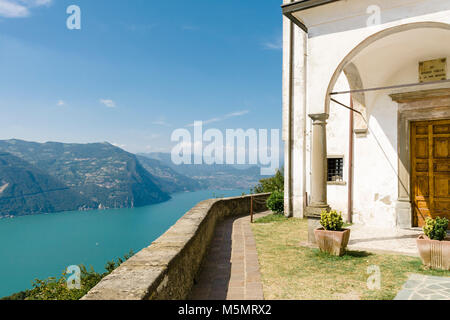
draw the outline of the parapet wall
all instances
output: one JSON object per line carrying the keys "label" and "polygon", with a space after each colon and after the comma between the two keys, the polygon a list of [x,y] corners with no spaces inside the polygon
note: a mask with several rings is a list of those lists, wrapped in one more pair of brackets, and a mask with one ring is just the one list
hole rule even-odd
{"label": "parapet wall", "polygon": [[[148,247],[142,250],[125,262],[95,286],[82,300],[179,300],[186,299],[191,290],[195,279],[212,238],[217,223],[227,217],[246,215],[250,213],[250,196],[207,200],[200,203],[189,211],[181,218],[165,233]],[[253,212],[262,212],[267,210],[265,204],[257,204],[253,202]],[[270,194],[253,195],[254,199],[266,200]]]}

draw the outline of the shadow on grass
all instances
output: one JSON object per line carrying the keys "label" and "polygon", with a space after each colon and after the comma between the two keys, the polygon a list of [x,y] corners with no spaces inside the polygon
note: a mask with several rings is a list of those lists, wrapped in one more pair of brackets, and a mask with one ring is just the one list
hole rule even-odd
{"label": "shadow on grass", "polygon": [[366,258],[373,255],[374,254],[364,251],[346,251],[346,253],[342,256],[335,256],[325,252],[323,252],[318,249],[311,249],[310,257],[322,259],[337,261],[342,260],[353,260],[357,259]]}
{"label": "shadow on grass", "polygon": [[374,254],[364,251],[346,251],[345,255],[357,258],[361,258],[371,256]]}
{"label": "shadow on grass", "polygon": [[276,222],[283,222],[289,220],[284,215],[280,214],[270,214],[270,215],[260,218],[256,219],[254,222],[254,223],[259,224],[271,223]]}

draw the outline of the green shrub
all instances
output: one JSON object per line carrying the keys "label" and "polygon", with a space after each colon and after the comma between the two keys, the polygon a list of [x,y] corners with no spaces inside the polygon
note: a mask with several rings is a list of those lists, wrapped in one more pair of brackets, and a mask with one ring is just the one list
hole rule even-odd
{"label": "green shrub", "polygon": [[271,193],[275,191],[278,191],[283,192],[284,190],[284,175],[283,168],[279,170],[278,169],[274,176],[269,178],[261,179],[258,184],[253,188],[251,189],[251,193],[255,194],[264,193]]}
{"label": "green shrub", "polygon": [[103,278],[109,274],[131,257],[134,254],[132,250],[122,258],[118,258],[118,262],[110,261],[105,265],[106,272],[101,274],[94,271],[95,270],[91,267],[89,271],[85,266],[80,265],[80,271],[81,289],[69,289],[67,286],[67,275],[64,271],[59,278],[53,277],[44,280],[36,279],[33,284],[33,288],[28,290],[23,291],[1,299],[0,300],[79,300]]}
{"label": "green shrub", "polygon": [[267,207],[271,210],[277,214],[283,214],[284,210],[284,193],[279,191],[274,191],[267,200]]}
{"label": "green shrub", "polygon": [[448,227],[449,223],[449,220],[445,218],[436,217],[436,219],[428,218],[426,220],[426,224],[423,228],[424,234],[429,238],[433,240],[437,240],[441,241],[445,239],[446,237]]}
{"label": "green shrub", "polygon": [[323,210],[321,214],[320,224],[322,225],[325,230],[334,231],[341,231],[344,223],[343,220],[341,213],[339,213],[335,210],[331,210],[330,212]]}

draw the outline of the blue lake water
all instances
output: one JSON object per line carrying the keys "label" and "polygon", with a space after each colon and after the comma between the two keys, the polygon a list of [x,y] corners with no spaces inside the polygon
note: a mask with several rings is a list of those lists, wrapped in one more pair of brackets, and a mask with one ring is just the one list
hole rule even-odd
{"label": "blue lake water", "polygon": [[42,279],[52,276],[60,276],[67,266],[83,264],[87,266],[93,266],[97,272],[103,272],[106,261],[121,257],[132,249],[135,253],[149,245],[162,234],[192,207],[202,200],[218,197],[238,196],[249,190],[218,191],[207,190],[195,192],[174,194],[168,202],[139,208],[59,213],[19,217],[11,219],[0,219],[0,297],[30,288],[33,280],[37,278]]}

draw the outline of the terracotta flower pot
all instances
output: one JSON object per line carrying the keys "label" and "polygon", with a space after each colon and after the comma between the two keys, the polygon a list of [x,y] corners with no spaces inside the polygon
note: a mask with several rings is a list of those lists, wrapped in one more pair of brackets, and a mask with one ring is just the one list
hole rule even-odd
{"label": "terracotta flower pot", "polygon": [[341,231],[332,231],[324,230],[324,228],[321,228],[314,230],[316,241],[321,251],[329,253],[333,255],[340,256],[344,254],[349,241],[350,235],[350,229],[344,229]]}
{"label": "terracotta flower pot", "polygon": [[420,256],[424,265],[436,269],[446,270],[450,270],[450,239],[448,236],[444,241],[432,240],[425,235],[421,235],[417,240],[417,245]]}

